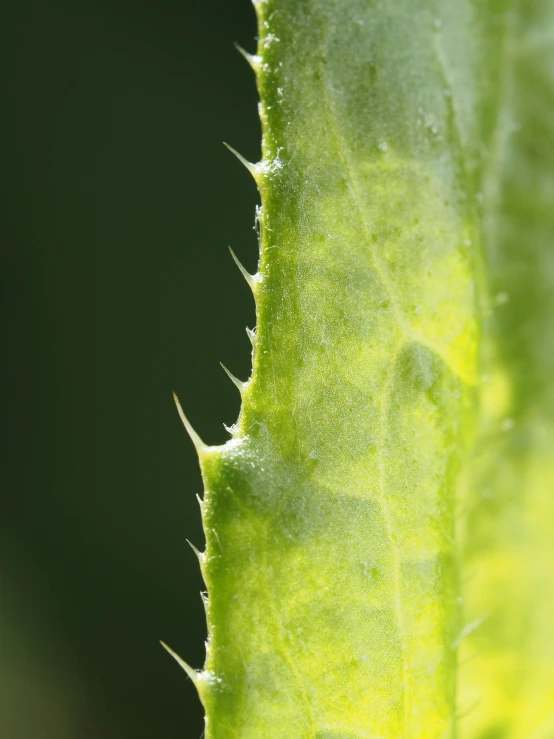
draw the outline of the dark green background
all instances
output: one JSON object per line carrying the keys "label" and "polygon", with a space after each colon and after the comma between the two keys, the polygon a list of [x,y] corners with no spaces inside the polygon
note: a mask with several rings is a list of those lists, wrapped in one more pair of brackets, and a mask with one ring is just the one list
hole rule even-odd
{"label": "dark green background", "polygon": [[227,252],[229,242],[252,271],[258,256],[253,224],[256,190],[248,175],[220,144],[225,139],[252,160],[258,157],[260,136],[253,74],[232,43],[254,50],[255,16],[249,0],[191,1],[23,0],[2,11],[6,81],[4,88],[3,257],[5,428],[0,553],[0,738],[5,739],[155,739],[200,738],[204,716],[190,682],[157,643],[162,638],[195,667],[203,665],[205,626],[198,565],[184,538],[203,545],[197,498],[201,483],[194,450],[180,425],[170,395],[175,388],[194,426],[207,442],[218,443],[228,438],[222,424],[236,420],[239,396],[218,365],[220,360],[241,378],[249,376],[251,351],[243,328],[254,323],[254,303]]}

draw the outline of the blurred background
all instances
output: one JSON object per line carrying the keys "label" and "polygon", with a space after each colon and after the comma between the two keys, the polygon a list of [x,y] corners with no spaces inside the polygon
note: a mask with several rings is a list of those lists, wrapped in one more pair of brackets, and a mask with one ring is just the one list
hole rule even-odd
{"label": "blurred background", "polygon": [[195,668],[203,665],[205,628],[198,563],[184,540],[204,544],[196,495],[202,488],[195,452],[178,420],[170,394],[175,389],[192,423],[207,443],[222,443],[229,437],[221,424],[234,422],[239,408],[239,395],[219,366],[220,359],[241,379],[249,377],[250,349],[244,326],[254,326],[254,303],[226,248],[230,243],[249,270],[256,270],[257,248],[253,224],[257,192],[249,176],[221,144],[224,139],[253,161],[259,157],[260,136],[254,75],[232,44],[255,50],[255,15],[249,0],[21,0],[4,8],[5,92],[3,260],[5,427],[0,543],[0,739],[200,739],[204,715],[190,681],[158,644],[162,638]]}

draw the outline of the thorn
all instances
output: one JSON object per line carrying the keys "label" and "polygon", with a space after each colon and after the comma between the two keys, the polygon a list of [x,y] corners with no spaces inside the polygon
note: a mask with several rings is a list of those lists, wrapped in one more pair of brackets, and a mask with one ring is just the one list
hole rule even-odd
{"label": "thorn", "polygon": [[239,260],[231,247],[229,246],[229,250],[232,257],[239,270],[249,286],[253,291],[256,282],[255,277],[248,272],[244,267]]}
{"label": "thorn", "polygon": [[204,504],[204,501],[197,493],[196,496],[198,502],[200,506],[200,508],[202,508]]}
{"label": "thorn", "polygon": [[200,570],[205,583],[206,581],[205,570],[205,566],[206,558],[205,553],[200,552],[187,538],[186,540],[187,544],[190,546],[197,558],[200,566]]}
{"label": "thorn", "polygon": [[246,60],[255,73],[259,72],[261,59],[259,56],[251,54],[246,51],[237,43],[234,43],[235,47],[237,50]]}
{"label": "thorn", "polygon": [[187,539],[186,540],[186,541],[196,555],[200,563],[201,567],[202,567],[205,561],[205,554],[201,552]]}
{"label": "thorn", "polygon": [[474,631],[487,621],[490,615],[491,614],[487,613],[482,616],[476,618],[472,621],[465,625],[458,636],[452,644],[452,649],[457,649],[462,641]]}
{"label": "thorn", "polygon": [[256,182],[258,182],[258,174],[259,174],[257,166],[247,160],[239,153],[233,148],[225,142],[223,142],[224,146],[233,154],[237,157],[237,158],[246,168],[252,175]]}
{"label": "thorn", "polygon": [[165,650],[169,653],[185,672],[194,684],[198,690],[198,681],[199,673],[191,667],[178,655],[167,645],[162,641],[160,643]]}
{"label": "thorn", "polygon": [[209,600],[207,592],[203,591],[200,591],[200,596],[202,600],[204,606],[207,611],[207,609],[209,604]]}
{"label": "thorn", "polygon": [[247,335],[253,347],[255,347],[256,341],[256,330],[254,329],[249,329],[247,326],[246,331]]}
{"label": "thorn", "polygon": [[242,382],[237,378],[221,363],[220,363],[222,368],[231,380],[239,390],[242,396],[242,394],[244,387],[247,384]]}
{"label": "thorn", "polygon": [[181,420],[192,442],[196,449],[199,456],[208,449],[208,448],[194,430],[192,426],[186,417],[179,402],[177,395],[173,391],[173,398]]}

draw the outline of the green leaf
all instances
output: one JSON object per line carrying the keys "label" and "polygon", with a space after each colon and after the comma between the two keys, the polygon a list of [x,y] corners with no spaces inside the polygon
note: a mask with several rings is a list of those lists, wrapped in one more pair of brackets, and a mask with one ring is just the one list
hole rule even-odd
{"label": "green leaf", "polygon": [[[484,697],[484,707],[466,718],[470,737],[527,737],[544,722],[553,684],[551,646],[541,653],[554,605],[541,583],[554,567],[546,522],[554,517],[544,484],[552,479],[548,458],[550,426],[537,445],[538,417],[551,418],[551,365],[538,341],[552,299],[548,199],[553,192],[551,134],[534,131],[552,120],[552,107],[532,108],[531,89],[543,83],[545,100],[552,101],[552,57],[544,54],[546,0],[513,10],[505,2],[334,0],[258,0],[259,48],[252,60],[260,90],[263,133],[263,161],[248,166],[261,192],[259,272],[249,280],[258,310],[251,380],[236,383],[242,395],[241,413],[228,444],[208,449],[195,435],[206,488],[202,512],[208,548],[200,558],[208,593],[209,641],[205,669],[194,679],[206,709],[208,738],[444,739],[457,737],[456,718],[468,699]],[[461,702],[457,702],[457,647],[478,642],[482,666],[461,673]],[[539,208],[547,217],[536,229],[532,266],[519,267]],[[530,115],[523,141],[505,133],[510,120]],[[514,298],[493,316],[487,285]],[[545,304],[528,316],[519,304],[536,288]],[[529,140],[548,149],[539,168],[528,152]],[[481,570],[473,585],[459,582],[473,565]],[[530,604],[540,598],[542,611],[530,628]],[[469,520],[455,523],[463,505],[471,507]],[[507,613],[513,614],[516,627],[499,628]],[[531,723],[527,720],[540,693],[540,709]],[[530,196],[539,181],[540,203]],[[493,505],[482,491],[494,487]],[[492,380],[482,383],[483,365]]]}
{"label": "green leaf", "polygon": [[464,566],[470,578],[465,589],[468,618],[488,612],[488,620],[470,636],[463,650],[462,661],[469,660],[460,670],[460,702],[474,708],[463,722],[464,736],[521,739],[550,739],[554,734],[554,646],[551,634],[554,617],[554,420],[554,209],[554,3],[550,0],[516,3],[499,30],[502,38],[498,57],[503,68],[497,89],[498,118],[490,146],[489,165],[485,177],[484,231],[493,311],[487,322],[487,358],[482,387],[482,433],[472,471],[472,492],[466,532]]}

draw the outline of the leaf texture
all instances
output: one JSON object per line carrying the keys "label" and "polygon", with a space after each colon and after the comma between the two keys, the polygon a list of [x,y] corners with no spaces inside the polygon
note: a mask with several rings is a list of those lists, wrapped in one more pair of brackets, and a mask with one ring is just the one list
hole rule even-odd
{"label": "leaf texture", "polygon": [[[260,90],[264,148],[261,163],[249,166],[261,192],[259,271],[250,282],[258,310],[251,379],[240,387],[243,403],[231,440],[221,447],[198,447],[206,490],[202,510],[208,548],[201,559],[209,596],[207,607],[209,638],[206,665],[196,681],[206,711],[208,739],[290,738],[347,739],[453,739],[458,736],[457,651],[477,644],[482,664],[461,677],[461,702],[484,698],[485,707],[464,719],[464,736],[491,737],[541,737],[552,689],[552,655],[541,650],[554,603],[539,585],[554,566],[545,519],[554,513],[548,496],[552,353],[540,343],[553,290],[548,244],[552,215],[535,227],[536,209],[546,209],[553,189],[551,139],[540,127],[552,122],[552,58],[541,51],[550,42],[541,20],[551,9],[547,0],[519,8],[503,2],[335,0],[258,0],[259,48],[252,60]],[[545,86],[541,112],[525,101],[531,79]],[[492,311],[491,290],[512,295],[509,305]],[[523,137],[506,133],[506,124],[527,116]],[[525,610],[528,599],[542,598],[540,616]],[[534,308],[522,309],[530,288],[538,293]],[[472,585],[460,581],[474,565],[480,573]],[[528,149],[547,148],[540,166]],[[515,422],[509,434],[497,431],[508,416]],[[460,505],[470,509],[469,517],[457,523]],[[517,685],[518,706],[509,705]]]}
{"label": "leaf texture", "polygon": [[465,737],[517,739],[548,739],[554,735],[554,649],[550,633],[554,619],[554,423],[554,209],[554,3],[550,0],[512,3],[496,27],[500,70],[496,104],[498,111],[483,176],[484,194],[482,221],[492,310],[486,321],[487,344],[481,395],[481,433],[471,471],[472,491],[464,542],[464,568],[470,578],[464,590],[467,618],[486,613],[489,617],[463,644],[462,661],[468,661],[460,670],[460,702],[474,708],[461,723]]}

